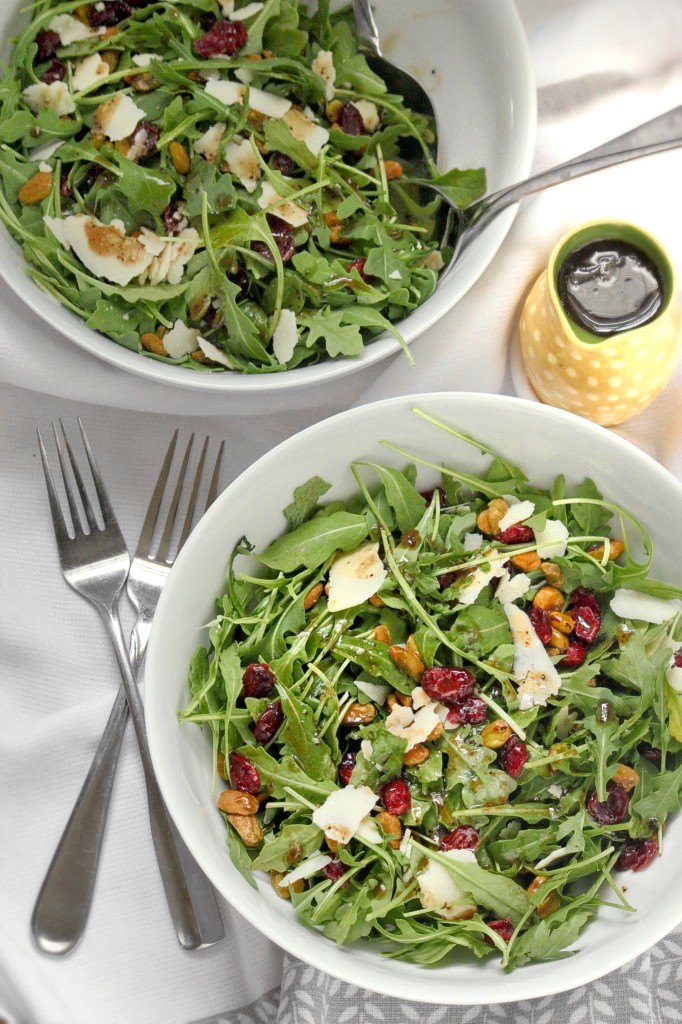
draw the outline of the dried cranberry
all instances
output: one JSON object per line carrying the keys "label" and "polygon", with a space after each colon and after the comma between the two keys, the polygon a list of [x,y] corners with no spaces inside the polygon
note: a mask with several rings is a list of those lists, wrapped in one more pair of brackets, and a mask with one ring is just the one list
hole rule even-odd
{"label": "dried cranberry", "polygon": [[638,748],[640,754],[656,766],[660,766],[662,758],[662,754],[661,750],[643,742]]}
{"label": "dried cranberry", "polygon": [[242,268],[238,268],[227,275],[228,279],[239,287],[239,292],[237,295],[237,299],[247,299],[250,285],[250,280],[246,272]]}
{"label": "dried cranberry", "polygon": [[499,766],[513,778],[518,779],[528,759],[528,750],[526,744],[513,734],[499,750],[497,757]]}
{"label": "dried cranberry", "polygon": [[552,638],[552,626],[547,612],[543,609],[534,605],[530,611],[529,618],[538,637],[545,646],[550,645]]}
{"label": "dried cranberry", "polygon": [[36,35],[35,40],[37,47],[37,52],[36,59],[41,62],[47,60],[61,44],[60,36],[56,32],[49,30],[43,30]]}
{"label": "dried cranberry", "polygon": [[241,21],[217,21],[210,30],[193,41],[193,48],[196,56],[208,58],[223,55],[232,56],[245,45],[247,40],[247,29]]}
{"label": "dried cranberry", "polygon": [[457,849],[468,849],[475,850],[478,846],[480,842],[480,837],[478,832],[473,826],[465,825],[461,825],[446,834],[443,838],[440,845],[440,849],[445,852]]}
{"label": "dried cranberry", "polygon": [[103,174],[103,168],[96,164],[91,164],[88,169],[84,177],[78,187],[80,192],[84,195],[87,194]]}
{"label": "dried cranberry", "polygon": [[252,794],[257,793],[261,787],[261,779],[258,771],[255,766],[247,757],[232,752],[229,757],[229,765],[231,784],[235,789]]}
{"label": "dried cranberry", "polygon": [[356,760],[356,754],[353,752],[347,752],[344,756],[338,768],[339,777],[344,787],[350,783],[351,776],[355,766]]}
{"label": "dried cranberry", "polygon": [[583,664],[587,654],[587,650],[584,644],[576,640],[570,642],[568,646],[564,651],[564,655],[558,663],[558,667],[567,668],[576,668]]}
{"label": "dried cranberry", "polygon": [[640,871],[649,866],[656,858],[659,852],[658,841],[651,839],[627,841],[624,845],[615,866],[617,870],[625,870]]}
{"label": "dried cranberry", "polygon": [[152,122],[146,121],[141,121],[137,126],[134,132],[128,137],[129,149],[127,154],[130,159],[135,160],[141,160],[151,155],[156,152],[158,142],[161,135],[161,128]]}
{"label": "dried cranberry", "polygon": [[456,702],[451,706],[446,719],[451,725],[468,724],[476,725],[485,721],[487,714],[487,707],[484,701],[479,698],[472,697]]}
{"label": "dried cranberry", "polygon": [[103,1],[89,6],[87,14],[89,23],[91,27],[96,28],[103,26],[110,26],[115,25],[131,14],[131,7],[127,0],[101,0]]}
{"label": "dried cranberry", "polygon": [[679,651],[674,654],[673,662],[675,667],[682,667],[682,651]]}
{"label": "dried cranberry", "polygon": [[[324,875],[333,882],[337,881],[345,875],[349,868],[339,860],[333,859],[322,869]],[[343,885],[338,888],[343,888],[348,884],[348,879]]]}
{"label": "dried cranberry", "polygon": [[471,672],[461,668],[437,667],[426,670],[421,677],[420,684],[423,689],[432,700],[438,701],[450,707],[457,702],[472,696],[475,686],[475,678]]}
{"label": "dried cranberry", "polygon": [[420,495],[425,501],[427,505],[430,505],[436,492],[439,494],[441,508],[447,505],[447,497],[444,488],[440,486],[422,491],[421,490]]}
{"label": "dried cranberry", "polygon": [[523,543],[528,543],[534,541],[534,533],[529,527],[519,524],[515,524],[500,532],[493,538],[500,543],[508,545]]}
{"label": "dried cranberry", "polygon": [[452,570],[441,574],[437,578],[440,590],[442,591],[450,587],[456,582],[460,575],[460,571],[456,570]]}
{"label": "dried cranberry", "polygon": [[[506,918],[486,922],[487,926],[498,934],[506,942],[510,941],[514,932],[514,926],[510,919]],[[489,944],[493,944],[492,939],[486,935],[486,940]]]}
{"label": "dried cranberry", "polygon": [[273,162],[274,169],[283,175],[290,177],[294,175],[297,170],[297,166],[291,157],[283,153],[278,152],[275,156]]}
{"label": "dried cranberry", "polygon": [[265,744],[269,743],[278,731],[283,721],[284,717],[280,701],[276,701],[267,705],[265,709],[258,718],[253,726],[253,731],[255,740],[260,743]]}
{"label": "dried cranberry", "polygon": [[251,663],[244,671],[242,680],[245,697],[261,698],[269,696],[276,684],[276,678],[269,665],[262,663]]}
{"label": "dried cranberry", "polygon": [[61,61],[55,58],[47,69],[40,77],[41,81],[48,84],[59,81],[63,81],[66,76],[67,69],[65,64]]}
{"label": "dried cranberry", "polygon": [[588,607],[601,619],[601,610],[597,599],[593,591],[587,588],[579,587],[574,590],[570,596],[568,601],[568,605],[571,609],[576,606],[583,606]]}
{"label": "dried cranberry", "polygon": [[621,823],[628,813],[629,801],[629,795],[622,787],[610,783],[606,801],[598,801],[597,792],[593,791],[587,801],[586,807],[589,815],[598,823],[604,825],[611,825]]}
{"label": "dried cranberry", "polygon": [[597,636],[601,625],[601,618],[592,608],[586,605],[582,606],[576,605],[571,608],[571,616],[575,622],[574,631],[574,635],[588,644],[593,642]]}
{"label": "dried cranberry", "polygon": [[[295,253],[295,246],[292,227],[285,221],[273,214],[267,214],[267,221],[283,262],[289,261]],[[274,262],[274,258],[268,246],[263,242],[255,241],[250,244],[253,251]]]}
{"label": "dried cranberry", "polygon": [[364,282],[369,282],[371,275],[367,275],[364,270],[367,260],[364,256],[348,263],[345,268],[347,273],[351,273],[354,268],[356,270]]}
{"label": "dried cranberry", "polygon": [[73,196],[73,192],[69,183],[68,176],[68,171],[64,171],[61,176],[60,183],[60,194],[62,198],[69,199]]}
{"label": "dried cranberry", "polygon": [[181,203],[173,200],[161,215],[165,230],[167,235],[172,236],[176,234],[189,224],[188,220],[181,211]]}
{"label": "dried cranberry", "polygon": [[337,123],[340,129],[349,135],[358,136],[366,134],[363,118],[357,107],[349,102],[343,105],[338,114]]}
{"label": "dried cranberry", "polygon": [[409,789],[404,780],[400,778],[396,778],[389,781],[382,786],[379,792],[380,800],[388,812],[397,816],[400,816],[408,812],[411,806],[411,797]]}

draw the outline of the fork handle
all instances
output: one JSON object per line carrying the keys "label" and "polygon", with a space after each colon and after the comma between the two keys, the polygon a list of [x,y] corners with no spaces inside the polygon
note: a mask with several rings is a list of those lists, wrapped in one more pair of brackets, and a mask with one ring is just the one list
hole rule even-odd
{"label": "fork handle", "polygon": [[225,935],[222,921],[211,884],[192,858],[177,832],[172,827],[153,768],[148,744],[142,700],[134,676],[116,607],[110,608],[98,606],[113,644],[135,730],[145,778],[153,842],[171,916],[181,945],[188,949],[196,949],[218,942]]}
{"label": "fork handle", "polygon": [[84,932],[92,900],[99,859],[118,758],[127,720],[127,706],[124,689],[121,685],[92,763],[54,854],[38,895],[31,920],[32,933],[39,948],[45,953],[63,955],[75,947]]}

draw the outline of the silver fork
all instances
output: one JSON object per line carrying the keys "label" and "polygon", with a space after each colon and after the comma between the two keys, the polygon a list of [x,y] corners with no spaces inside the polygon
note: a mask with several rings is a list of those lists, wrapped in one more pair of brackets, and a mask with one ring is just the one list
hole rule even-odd
{"label": "silver fork", "polygon": [[[154,610],[173,561],[168,552],[194,436],[188,443],[157,553],[153,555],[152,542],[177,440],[177,430],[173,436],[155,487],[132,565],[80,419],[79,425],[105,528],[99,529],[78,466],[62,426],[63,439],[89,529],[82,528],[59,437],[53,423],[59,461],[75,537],[70,536],[55,489],[42,438],[37,432],[62,570],[67,582],[95,605],[110,632],[123,681],[92,764],[59,843],[37,899],[31,923],[36,942],[45,953],[64,954],[74,947],[83,933],[90,908],[108,808],[130,702],[144,770],[153,840],[171,915],[181,944],[190,950],[209,945],[223,937],[223,927],[212,888],[189,853],[167,815],[150,762],[142,706],[135,679],[144,656]],[[131,642],[131,660],[126,650],[117,610],[118,600],[129,570],[128,593],[139,614]],[[182,546],[192,526],[208,445],[207,437],[198,464],[178,546]],[[221,445],[215,464],[205,507],[209,506],[216,496],[223,449]]]}

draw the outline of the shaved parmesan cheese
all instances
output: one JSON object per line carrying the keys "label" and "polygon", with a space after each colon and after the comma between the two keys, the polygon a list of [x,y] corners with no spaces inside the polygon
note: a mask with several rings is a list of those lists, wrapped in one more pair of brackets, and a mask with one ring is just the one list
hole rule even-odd
{"label": "shaved parmesan cheese", "polygon": [[194,351],[198,346],[197,339],[200,333],[198,329],[190,328],[181,320],[177,319],[172,329],[165,334],[163,338],[163,343],[168,355],[174,358],[180,358]]}
{"label": "shaved parmesan cheese", "polygon": [[630,619],[656,624],[660,624],[673,618],[680,611],[680,604],[628,589],[618,589],[611,600],[610,605],[613,612],[621,618]]}
{"label": "shaved parmesan cheese", "polygon": [[103,34],[106,30],[104,26],[95,30],[79,19],[69,14],[63,14],[53,17],[49,25],[49,30],[54,32],[60,37],[60,41],[63,47]]}
{"label": "shaved parmesan cheese", "polygon": [[322,869],[333,859],[328,855],[318,853],[307,859],[285,875],[277,884],[281,887],[287,887],[302,879],[306,879]]}
{"label": "shaved parmesan cheese", "polygon": [[298,332],[295,313],[288,309],[282,309],[273,336],[273,353],[280,364],[285,365],[291,359],[298,340]]}
{"label": "shaved parmesan cheese", "polygon": [[329,131],[325,128],[316,124],[302,112],[293,108],[284,114],[282,118],[289,128],[294,139],[303,142],[313,155],[318,155],[321,149],[329,140]]}
{"label": "shaved parmesan cheese", "polygon": [[121,285],[126,285],[148,268],[152,260],[151,255],[138,238],[127,237],[122,224],[116,221],[107,226],[89,215],[77,214],[62,219],[45,217],[44,222],[57,240],[66,248],[72,250],[87,269],[97,277]]}
{"label": "shaved parmesan cheese", "polygon": [[390,691],[390,687],[386,685],[374,683],[361,679],[356,679],[355,681],[358,688],[365,695],[374,703],[380,706],[384,705]]}
{"label": "shaved parmesan cheese", "polygon": [[531,581],[527,575],[523,573],[518,573],[511,577],[507,571],[506,577],[503,577],[496,590],[495,597],[502,603],[512,603],[522,597],[532,585]]}
{"label": "shaved parmesan cheese", "polygon": [[445,266],[440,250],[435,250],[430,253],[421,261],[421,265],[427,269],[437,273]]}
{"label": "shaved parmesan cheese", "polygon": [[508,556],[502,555],[494,549],[490,548],[482,552],[482,556],[489,562],[489,569],[475,568],[461,588],[458,594],[458,600],[462,605],[472,605],[484,588],[493,579],[504,576],[506,570],[503,563],[507,560]]}
{"label": "shaved parmesan cheese", "polygon": [[380,121],[378,109],[374,102],[367,100],[362,99],[353,101],[353,105],[360,112],[363,122],[365,128],[368,133],[372,133],[378,128]]}
{"label": "shaved parmesan cheese", "polygon": [[163,283],[178,284],[183,277],[184,269],[196,250],[199,240],[198,232],[191,226],[179,231],[177,235],[169,238],[161,238],[147,228],[142,228],[139,237],[140,242],[152,257],[151,262],[140,277],[140,283],[156,285]]}
{"label": "shaved parmesan cheese", "polygon": [[223,161],[220,168],[228,170],[237,177],[247,192],[252,193],[256,190],[262,173],[260,165],[249,140],[237,135],[225,148],[223,152]]}
{"label": "shaved parmesan cheese", "polygon": [[[477,909],[470,896],[461,890],[448,870],[445,866],[430,859],[427,867],[416,876],[419,885],[421,906],[425,909],[434,911],[447,920],[470,918]],[[474,851],[465,849],[456,849],[445,852],[444,856],[464,863],[477,863]]]}
{"label": "shaved parmesan cheese", "polygon": [[272,206],[279,203],[275,212],[277,216],[284,220],[293,227],[299,227],[307,223],[308,219],[307,213],[303,208],[292,202],[285,200],[272,186],[269,182],[263,182],[261,194],[258,200],[258,206],[262,209],[267,209]]}
{"label": "shaved parmesan cheese", "polygon": [[329,139],[329,131],[318,124],[304,112],[297,108],[293,108],[284,115],[282,119],[288,127],[294,139],[304,143],[313,155],[317,155]]}
{"label": "shaved parmesan cheese", "polygon": [[535,867],[534,871],[539,871],[547,867],[554,862],[567,856],[571,851],[561,848],[552,852],[538,862]]}
{"label": "shaved parmesan cheese", "polygon": [[214,124],[205,131],[202,136],[193,143],[193,150],[205,158],[209,164],[214,164],[220,144],[226,128],[225,124]]}
{"label": "shaved parmesan cheese", "polygon": [[110,73],[108,65],[102,59],[99,53],[94,53],[78,62],[73,73],[72,80],[72,87],[77,92],[97,83],[101,79],[105,77]]}
{"label": "shaved parmesan cheese", "polygon": [[404,833],[401,840],[399,848],[399,853],[406,857],[409,853],[411,846],[411,839],[412,833],[411,829],[407,828]]}
{"label": "shaved parmesan cheese", "polygon": [[412,708],[416,711],[428,704],[432,703],[431,698],[426,693],[421,686],[417,686],[411,691]]}
{"label": "shaved parmesan cheese", "polygon": [[63,140],[57,140],[48,143],[44,143],[30,151],[28,156],[31,161],[37,161],[48,160],[63,144]]}
{"label": "shaved parmesan cheese", "polygon": [[149,67],[152,60],[160,60],[160,55],[155,53],[143,53],[141,54],[134,54],[131,58],[132,62],[138,67],[145,68]]}
{"label": "shaved parmesan cheese", "polygon": [[126,94],[119,94],[98,107],[95,113],[95,130],[103,134],[112,141],[120,141],[130,136],[135,130],[138,124],[145,116],[144,111]]}
{"label": "shaved parmesan cheese", "polygon": [[385,726],[388,732],[400,739],[405,739],[407,743],[406,752],[418,744],[423,743],[441,721],[436,711],[436,702],[431,702],[415,712],[410,707],[406,707],[396,704],[385,721]]}
{"label": "shaved parmesan cheese", "polygon": [[561,678],[551,661],[528,616],[523,610],[511,603],[504,603],[503,608],[508,620],[515,649],[513,668],[516,681],[520,684],[517,691],[520,710],[526,710],[534,706],[545,706],[548,698],[557,695],[561,686]]}
{"label": "shaved parmesan cheese", "polygon": [[565,553],[569,534],[567,528],[562,522],[557,520],[547,519],[544,529],[534,531],[538,554],[541,558],[562,557]]}
{"label": "shaved parmesan cheese", "polygon": [[516,501],[508,510],[499,522],[498,531],[505,531],[508,527],[518,524],[531,516],[535,510],[535,504],[530,501]]}
{"label": "shaved parmesan cheese", "polygon": [[[257,88],[251,88],[249,92],[249,108],[266,116],[277,118],[282,118],[290,109],[292,105],[290,100],[284,98]],[[206,84],[205,89],[208,94],[218,99],[227,106],[242,103],[246,92],[246,87],[242,84],[225,80],[210,79]]]}
{"label": "shaved parmesan cheese", "polygon": [[667,671],[667,680],[670,686],[678,693],[682,693],[682,667],[675,665],[673,660],[673,662]]}
{"label": "shaved parmesan cheese", "polygon": [[556,799],[560,799],[564,792],[562,788],[558,785],[554,784],[547,788],[547,792]]}
{"label": "shaved parmesan cheese", "polygon": [[345,846],[356,833],[362,821],[376,805],[378,798],[368,786],[356,787],[351,784],[334,792],[312,813],[312,821],[325,832],[326,837]]}
{"label": "shaved parmesan cheese", "polygon": [[222,12],[225,16],[229,18],[234,9],[234,0],[219,0],[219,2]]}
{"label": "shaved parmesan cheese", "polygon": [[230,21],[245,20],[260,12],[263,8],[264,4],[258,0],[253,0],[255,1],[245,5],[237,10],[231,10],[227,15]]}
{"label": "shaved parmesan cheese", "polygon": [[363,739],[360,745],[360,749],[363,756],[366,760],[371,760],[373,752],[373,745],[369,740]]}
{"label": "shaved parmesan cheese", "polygon": [[39,171],[43,173],[52,174],[52,169],[49,164],[43,162],[39,163]]}
{"label": "shaved parmesan cheese", "polygon": [[233,365],[229,360],[223,350],[218,348],[210,342],[199,335],[197,339],[200,348],[209,359],[214,362],[224,366],[229,369],[234,369]]}
{"label": "shaved parmesan cheese", "polygon": [[218,99],[224,104],[228,106],[238,103],[241,104],[246,91],[244,86],[230,81],[210,78],[206,83],[205,90],[207,94]]}
{"label": "shaved parmesan cheese", "polygon": [[378,553],[379,543],[367,542],[352,551],[338,555],[330,567],[327,589],[329,611],[336,612],[354,607],[366,601],[377,592],[386,578],[387,572]]}
{"label": "shaved parmesan cheese", "polygon": [[64,81],[56,81],[51,83],[38,82],[27,87],[23,90],[23,96],[27,105],[34,113],[38,113],[42,110],[48,110],[60,117],[68,115],[74,112],[76,108],[75,103]]}
{"label": "shaved parmesan cheese", "polygon": [[321,49],[313,61],[311,65],[312,70],[320,76],[325,83],[325,96],[328,101],[334,98],[334,85],[336,78],[336,72],[333,61],[333,56],[332,51]]}
{"label": "shaved parmesan cheese", "polygon": [[361,822],[355,834],[359,838],[363,839],[376,845],[382,844],[382,837],[378,827],[374,819],[368,814]]}
{"label": "shaved parmesan cheese", "polygon": [[483,541],[483,535],[476,532],[472,532],[464,535],[462,539],[464,551],[468,552],[481,549]]}

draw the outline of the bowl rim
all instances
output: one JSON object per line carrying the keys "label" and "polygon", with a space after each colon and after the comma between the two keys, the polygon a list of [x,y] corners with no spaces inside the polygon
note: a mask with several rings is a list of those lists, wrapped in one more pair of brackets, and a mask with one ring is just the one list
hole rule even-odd
{"label": "bowl rim", "polygon": [[[378,410],[404,405],[406,413],[415,405],[424,406],[431,402],[444,400],[467,403],[488,401],[502,411],[506,408],[527,408],[529,415],[570,425],[577,422],[589,434],[602,437],[606,434],[615,451],[638,461],[663,485],[676,491],[682,503],[682,483],[668,470],[647,453],[628,440],[593,422],[561,409],[514,396],[468,392],[441,391],[398,396],[359,405],[319,421],[296,433],[265,453],[234,479],[218,497],[202,519],[202,525],[208,526],[222,517],[229,506],[232,492],[257,478],[269,463],[285,458],[288,450],[312,441],[317,433]],[[502,985],[497,990],[486,992],[486,1003],[500,1004],[553,995],[590,983],[619,968],[648,950],[682,922],[682,903],[681,899],[677,910],[663,923],[660,916],[654,926],[647,917],[646,939],[637,941],[643,930],[638,929],[630,933],[631,941],[626,951],[612,944],[598,957],[588,960],[578,979],[563,976],[573,958],[552,962],[557,968],[549,982],[545,978],[540,988],[534,983],[531,970],[516,973],[512,993],[506,994]],[[182,835],[198,863],[229,904],[284,951],[291,948],[291,922],[283,919],[265,922],[255,917],[249,904],[251,890],[228,891],[224,877],[218,877],[207,862],[200,841],[193,835]],[[163,731],[156,714],[160,687],[151,682],[145,688],[145,707],[151,711],[148,720],[150,749],[159,784],[171,815],[176,821],[183,816],[163,759]],[[347,947],[334,947],[334,956],[322,966],[320,960],[307,950],[294,952],[297,958],[349,984],[359,985],[353,956],[338,955]],[[150,682],[155,676],[154,666],[161,646],[161,634],[166,607],[172,601],[172,588],[167,585],[162,592],[152,628],[147,654]],[[171,570],[171,577],[192,561],[195,547],[201,547],[203,529],[191,533]],[[455,989],[451,997],[428,1000],[435,1005],[482,1005],[481,1000],[459,995]],[[382,995],[396,997],[395,989],[378,974],[370,989]],[[399,998],[413,1002],[424,1002],[423,995],[401,990]],[[311,931],[300,921],[296,926]]]}
{"label": "bowl rim", "polygon": [[[2,224],[1,229],[19,256],[16,262],[0,259],[0,276],[28,310],[55,329],[68,341],[104,362],[144,378],[187,390],[238,395],[262,394],[269,395],[327,384],[363,370],[401,351],[401,345],[393,335],[386,333],[367,345],[359,356],[325,360],[312,366],[267,374],[206,373],[164,363],[128,349],[93,329],[30,279],[25,269],[25,261],[19,244]],[[520,120],[522,134],[512,148],[516,181],[526,177],[530,170],[534,153],[537,124],[537,101],[531,54],[520,16],[513,0],[494,0],[494,16],[497,23],[504,23],[506,35],[506,52],[516,54],[513,76],[516,94],[510,97],[515,119]],[[433,296],[402,321],[404,338],[408,345],[431,328],[454,307],[485,271],[501,246],[515,218],[518,206],[503,212],[490,227],[495,242],[475,270],[437,309],[429,305]],[[17,2],[12,14],[15,18],[19,7]]]}

